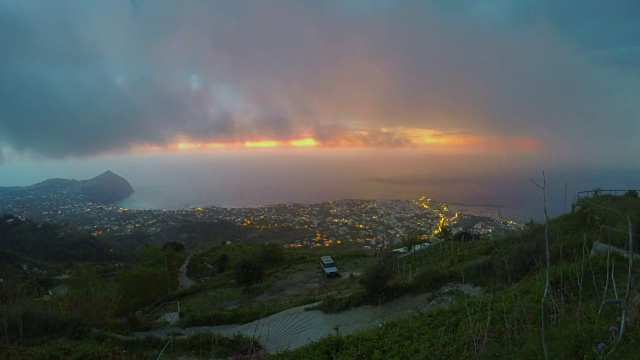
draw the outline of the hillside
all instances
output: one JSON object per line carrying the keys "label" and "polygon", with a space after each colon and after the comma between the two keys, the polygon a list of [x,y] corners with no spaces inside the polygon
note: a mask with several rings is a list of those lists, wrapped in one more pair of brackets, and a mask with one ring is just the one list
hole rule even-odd
{"label": "hillside", "polygon": [[88,180],[54,179],[49,179],[33,185],[16,187],[4,187],[0,188],[0,201],[17,200],[40,201],[44,202],[63,195],[66,198],[72,198],[76,197],[93,202],[106,203],[111,203],[125,198],[134,192],[134,190],[126,179],[108,170],[102,174]]}
{"label": "hillside", "polygon": [[102,174],[83,182],[81,180],[80,192],[93,201],[104,203],[111,203],[122,199],[132,194],[134,190],[126,179],[108,170]]}
{"label": "hillside", "polygon": [[[3,261],[3,266],[12,266],[19,269],[22,264],[36,262],[53,264],[78,263],[102,263],[123,262],[133,262],[133,257],[131,253],[134,243],[127,247],[121,246],[84,234],[76,232],[74,229],[60,225],[39,223],[28,220],[22,220],[7,213],[0,218],[0,252],[16,260],[10,261]],[[4,273],[5,279],[8,274]]]}
{"label": "hillside", "polygon": [[[299,349],[279,354],[275,359],[387,359],[391,358],[412,359],[544,359],[541,328],[544,322],[549,359],[636,359],[640,336],[639,320],[640,280],[636,267],[629,267],[629,260],[612,252],[591,253],[592,243],[598,241],[626,248],[630,231],[635,242],[640,231],[640,201],[634,191],[618,197],[606,195],[580,199],[572,213],[550,220],[549,235],[551,259],[550,288],[543,313],[541,306],[545,285],[544,225],[530,223],[525,231],[497,240],[482,240],[465,243],[448,242],[432,253],[425,252],[407,261],[414,275],[396,275],[377,291],[390,297],[399,292],[431,292],[434,303],[445,300],[449,305],[425,307],[417,310],[415,316],[399,321],[384,324],[365,332],[342,336],[337,328],[336,333]],[[451,283],[466,283],[483,286],[484,296],[473,297],[454,290],[444,290],[443,285]],[[620,305],[604,305],[604,299],[624,299],[630,274],[631,284],[626,314]]]}
{"label": "hillside", "polygon": [[[203,226],[192,229],[203,239],[196,250],[188,254],[178,245],[144,248],[136,265],[106,277],[88,267],[74,274],[64,283],[70,293],[55,298],[58,308],[30,299],[28,294],[5,291],[20,288],[19,283],[6,283],[2,293],[8,331],[0,351],[25,358],[83,358],[106,359],[123,351],[141,358],[156,358],[165,344],[173,343],[173,355],[196,359],[220,358],[249,353],[258,358],[281,359],[480,359],[544,359],[541,330],[544,324],[549,359],[634,359],[640,342],[639,302],[640,277],[625,257],[614,252],[590,252],[595,241],[623,248],[640,233],[640,200],[635,192],[623,196],[602,195],[580,199],[571,212],[550,221],[548,231],[550,247],[550,292],[540,309],[545,286],[545,224],[529,223],[524,230],[493,238],[456,236],[445,230],[426,250],[400,255],[350,250],[285,248],[275,244],[227,243],[217,240],[216,229]],[[324,338],[305,339],[286,351],[286,341],[302,330],[300,319],[323,321],[320,312],[345,315]],[[180,320],[173,328],[136,314],[146,314],[160,303],[180,301]],[[244,329],[231,324],[249,324],[279,312],[276,328],[248,330],[225,338],[213,329]],[[367,330],[355,332],[348,308],[365,309],[379,320]],[[319,255],[330,254],[338,264],[343,277],[327,280],[317,268]],[[178,269],[186,258],[182,271],[198,283],[188,288],[178,288]],[[603,305],[603,299],[624,299],[630,288],[625,314],[621,305]],[[286,309],[314,303],[314,311],[293,314]],[[16,332],[19,316],[24,316],[24,334]],[[404,313],[400,318],[384,315],[386,309]],[[47,323],[46,331],[38,323]]]}

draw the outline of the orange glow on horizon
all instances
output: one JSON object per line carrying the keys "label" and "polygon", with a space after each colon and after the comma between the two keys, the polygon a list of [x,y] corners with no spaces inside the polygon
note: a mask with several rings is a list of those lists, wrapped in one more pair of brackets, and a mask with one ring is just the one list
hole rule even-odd
{"label": "orange glow on horizon", "polygon": [[267,141],[245,141],[244,146],[248,148],[257,147],[265,148],[266,147],[276,147],[281,146],[281,142],[277,141],[269,140],[265,140]]}
{"label": "orange glow on horizon", "polygon": [[318,143],[315,139],[311,138],[307,138],[305,139],[297,140],[293,140],[289,141],[289,145],[299,147],[311,147],[316,146],[319,144]]}
{"label": "orange glow on horizon", "polygon": [[472,135],[459,130],[443,131],[431,129],[397,127],[399,128],[382,128],[367,130],[359,129],[347,130],[336,134],[322,143],[311,137],[287,140],[246,140],[223,142],[190,142],[188,138],[184,137],[174,144],[164,146],[149,144],[141,144],[130,147],[134,151],[190,150],[225,149],[260,148],[296,148],[301,147],[344,148],[406,148],[461,149],[516,149],[526,151],[532,151],[540,148],[541,142],[536,139],[520,137],[481,135]]}
{"label": "orange glow on horizon", "polygon": [[426,137],[422,139],[421,143],[427,146],[432,145],[462,146],[471,145],[480,141],[483,138],[470,136],[460,135],[456,135],[444,136],[440,135],[438,136],[432,136]]}
{"label": "orange glow on horizon", "polygon": [[174,147],[180,150],[200,149],[215,148],[225,148],[227,145],[223,143],[194,143],[182,142],[184,143],[179,143]]}
{"label": "orange glow on horizon", "polygon": [[130,150],[136,152],[158,151],[161,151],[166,149],[167,148],[161,146],[148,144],[138,144],[131,147]]}
{"label": "orange glow on horizon", "polygon": [[[313,147],[318,146],[318,142],[312,138],[285,141],[269,140],[251,141],[227,143],[208,143],[186,142],[181,142],[168,147],[170,149],[184,150],[203,149],[226,148],[230,147],[233,148],[262,148],[285,147],[291,146],[294,147]],[[134,149],[137,150],[158,150],[162,149],[161,147],[139,146]]]}

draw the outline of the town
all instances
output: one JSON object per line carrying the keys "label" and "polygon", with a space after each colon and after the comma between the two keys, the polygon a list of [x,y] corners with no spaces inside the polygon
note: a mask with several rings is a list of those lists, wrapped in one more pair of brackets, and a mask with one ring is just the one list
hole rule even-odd
{"label": "town", "polygon": [[[112,238],[137,236],[157,242],[176,241],[188,242],[187,235],[169,231],[186,222],[227,222],[251,231],[249,237],[280,243],[288,247],[305,248],[337,246],[375,250],[397,247],[408,235],[416,235],[424,242],[437,235],[445,226],[454,233],[465,232],[490,237],[498,233],[521,228],[521,224],[511,221],[453,211],[444,203],[424,197],[414,200],[385,199],[375,200],[361,200],[349,199],[311,204],[281,204],[247,208],[207,207],[179,210],[138,210],[122,208],[112,204],[102,204],[88,201],[85,197],[66,194],[20,197],[7,195],[0,197],[0,208],[5,213],[39,221],[66,224],[78,231],[99,237]],[[179,239],[170,239],[168,234],[175,234]]]}

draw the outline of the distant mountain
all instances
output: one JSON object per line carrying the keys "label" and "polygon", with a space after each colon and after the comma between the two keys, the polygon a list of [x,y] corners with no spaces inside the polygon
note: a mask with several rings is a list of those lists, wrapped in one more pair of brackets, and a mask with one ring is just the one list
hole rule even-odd
{"label": "distant mountain", "polygon": [[14,187],[0,187],[0,197],[28,197],[32,198],[53,197],[63,195],[67,197],[82,197],[89,201],[101,203],[111,203],[125,198],[134,192],[134,190],[126,179],[109,170],[89,180],[75,180],[56,178],[46,180],[30,186]]}
{"label": "distant mountain", "polygon": [[109,203],[117,201],[127,197],[134,192],[134,190],[126,179],[125,179],[109,170],[98,176],[86,181],[86,184],[83,189],[83,194],[97,202]]}

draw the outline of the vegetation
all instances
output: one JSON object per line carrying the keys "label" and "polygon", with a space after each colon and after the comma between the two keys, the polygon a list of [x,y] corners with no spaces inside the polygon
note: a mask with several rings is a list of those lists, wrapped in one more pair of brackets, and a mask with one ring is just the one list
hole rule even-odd
{"label": "vegetation", "polygon": [[[585,359],[620,358],[637,358],[636,349],[640,342],[637,295],[640,282],[636,270],[632,272],[631,301],[628,307],[626,331],[621,339],[621,307],[614,305],[603,305],[603,299],[624,297],[627,290],[628,260],[617,254],[604,252],[590,255],[594,241],[614,244],[623,248],[627,246],[629,235],[627,217],[631,220],[633,237],[639,234],[640,202],[634,195],[617,197],[606,195],[599,195],[578,201],[574,212],[550,221],[550,234],[552,268],[550,275],[551,292],[543,315],[540,306],[545,281],[544,258],[544,226],[530,222],[524,231],[498,239],[453,240],[428,251],[405,257],[394,265],[396,272],[394,281],[406,284],[407,291],[422,292],[434,291],[451,282],[481,285],[485,290],[485,296],[473,297],[458,292],[448,305],[419,311],[415,316],[351,335],[331,335],[297,350],[284,352],[275,357],[279,359],[351,359],[355,358],[380,359],[396,358],[441,359],[544,358],[540,334],[542,321],[546,323],[549,359],[578,358]],[[366,275],[373,279],[380,275],[373,272]]]}
{"label": "vegetation", "polygon": [[162,351],[169,358],[183,357],[210,358],[244,358],[244,356],[262,353],[260,345],[247,337],[239,335],[231,338],[211,333],[202,333],[191,336],[183,336],[175,335],[165,339],[153,337],[139,338],[119,338],[100,331],[91,334],[80,340],[50,342],[36,346],[0,345],[0,358],[15,359],[64,360],[68,359],[87,360],[120,359],[156,359]]}
{"label": "vegetation", "polygon": [[405,248],[408,252],[413,251],[415,247],[421,243],[420,237],[418,233],[412,232],[413,233],[406,234],[402,240],[401,242],[401,246]]}
{"label": "vegetation", "polygon": [[363,286],[364,294],[367,298],[383,300],[389,289],[389,283],[394,277],[393,263],[394,259],[392,253],[385,253],[378,261],[377,263],[367,269],[367,270],[360,279],[360,284]]}
{"label": "vegetation", "polygon": [[[193,275],[209,273],[202,284],[180,294],[182,313],[181,326],[197,326],[247,323],[289,308],[316,302],[321,298],[313,288],[289,295],[280,293],[272,298],[256,299],[256,296],[277,288],[277,284],[301,272],[316,272],[319,279],[324,279],[318,266],[319,256],[330,253],[338,263],[346,262],[353,263],[362,260],[369,263],[370,255],[363,251],[345,251],[331,254],[329,249],[296,249],[284,248],[275,244],[260,244],[256,245],[240,244],[229,245],[215,245],[192,258],[188,271]],[[240,266],[260,266],[264,273],[263,281],[254,283],[248,292],[244,284],[237,282],[235,271],[219,272],[209,267],[222,255],[226,255],[228,263],[227,268],[236,269]],[[358,286],[356,279],[343,282],[337,282],[329,288],[323,288],[323,292],[347,290]]]}
{"label": "vegetation", "polygon": [[124,314],[132,314],[137,310],[150,305],[167,295],[170,295],[172,290],[178,289],[178,274],[179,268],[184,260],[184,254],[180,252],[176,252],[170,247],[162,249],[152,245],[148,245],[142,253],[140,261],[137,265],[126,271],[118,273],[114,280],[123,295],[118,305],[119,313]]}
{"label": "vegetation", "polygon": [[[114,247],[106,242],[87,235],[78,233],[61,225],[36,223],[30,220],[22,220],[9,214],[4,214],[0,219],[0,248],[6,256],[14,256],[14,260],[23,258],[28,262],[40,262],[45,261],[49,263],[87,262],[94,263],[119,261],[128,263],[134,260],[128,248],[124,247]],[[11,260],[11,263],[21,265],[21,264]]]}
{"label": "vegetation", "polygon": [[264,271],[262,265],[253,259],[248,258],[242,260],[236,265],[235,276],[236,281],[239,285],[249,289],[253,285],[262,282],[264,279]]}
{"label": "vegetation", "polygon": [[[181,292],[178,285],[179,269],[187,257],[182,243],[170,242],[161,247],[149,244],[139,252],[135,263],[116,266],[99,262],[49,263],[35,259],[29,265],[67,273],[62,278],[37,272],[14,272],[0,283],[0,358],[67,359],[154,358],[163,350],[174,357],[226,358],[240,354],[262,354],[259,345],[246,337],[225,338],[208,332],[188,337],[175,332],[166,338],[134,338],[131,332],[160,325],[144,315],[162,302],[180,300],[180,326],[216,325],[248,322],[296,306],[321,300],[317,308],[327,312],[336,312],[364,304],[378,305],[405,294],[429,294],[429,303],[410,317],[354,334],[336,333],[296,350],[268,355],[269,359],[403,359],[446,359],[543,358],[540,330],[544,321],[550,359],[635,358],[640,341],[640,278],[633,268],[626,327],[622,328],[620,305],[603,305],[603,299],[622,299],[627,292],[628,260],[617,252],[592,252],[594,242],[625,248],[629,246],[629,224],[635,241],[640,230],[640,198],[631,192],[621,196],[599,195],[578,200],[572,212],[549,222],[551,264],[549,296],[542,314],[541,301],[545,284],[544,225],[529,222],[523,231],[492,239],[454,234],[446,229],[448,240],[400,257],[384,253],[357,251],[332,252],[328,249],[290,249],[274,244],[227,243],[208,234],[213,240],[192,255],[187,272],[202,282]],[[60,238],[61,229],[43,224],[5,220],[0,225],[1,240],[14,247],[0,252],[0,259],[16,266],[28,254],[15,239],[29,243],[29,237]],[[330,254],[340,266],[357,263],[362,275],[332,282],[323,278],[317,266],[320,255]],[[315,271],[323,282],[317,287],[291,294],[276,288],[289,286],[298,273]],[[482,287],[483,295],[469,296],[461,284]]]}
{"label": "vegetation", "polygon": [[184,254],[173,250],[171,246],[163,249],[149,244],[140,255],[140,259],[137,265],[117,271],[104,272],[105,268],[97,265],[85,265],[68,268],[66,276],[48,276],[40,272],[5,278],[0,284],[0,345],[15,350],[15,345],[37,347],[43,346],[49,341],[62,338],[72,341],[83,341],[89,339],[91,328],[102,328],[126,333],[142,326],[144,320],[133,315],[135,311],[151,305],[177,287],[177,272],[184,259]]}

